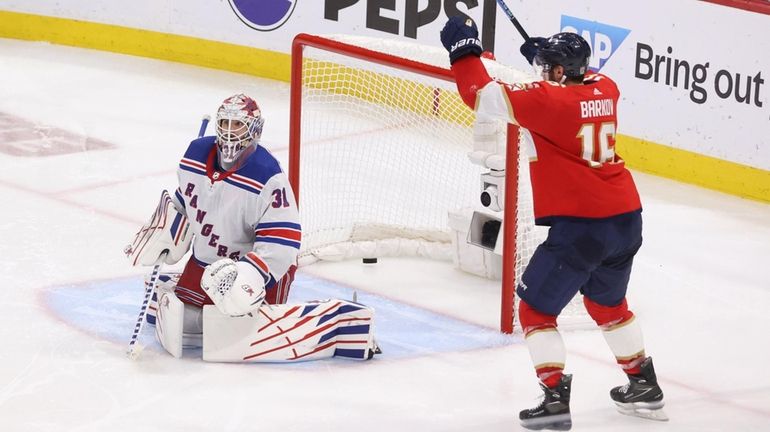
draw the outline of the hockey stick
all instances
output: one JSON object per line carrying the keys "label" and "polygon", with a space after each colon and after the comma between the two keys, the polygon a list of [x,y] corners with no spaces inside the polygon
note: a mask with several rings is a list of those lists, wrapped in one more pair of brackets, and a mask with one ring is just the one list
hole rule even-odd
{"label": "hockey stick", "polygon": [[[126,353],[130,360],[136,360],[143,350],[143,346],[138,343],[138,337],[143,327],[146,320],[146,313],[148,306],[156,287],[159,276],[160,270],[168,252],[163,252],[155,262],[149,281],[145,290],[145,295],[129,345]],[[200,127],[197,138],[201,138],[205,133],[208,124],[210,120],[210,116],[206,115],[202,118]]]}
{"label": "hockey stick", "polygon": [[526,31],[524,30],[522,26],[503,0],[497,0],[497,3],[500,7],[505,13],[508,17],[511,22],[516,28],[525,41],[529,40],[530,38]]}
{"label": "hockey stick", "polygon": [[203,137],[205,133],[208,124],[210,120],[210,116],[208,115],[204,115],[201,121],[201,125],[199,130],[198,137],[199,138]]}
{"label": "hockey stick", "polygon": [[143,348],[138,342],[138,337],[143,327],[149,302],[155,289],[159,277],[159,273],[163,262],[167,254],[166,251],[159,256],[154,265],[150,280],[145,289],[145,294],[144,298],[131,339],[128,346],[127,355],[131,360],[136,360],[139,356]]}

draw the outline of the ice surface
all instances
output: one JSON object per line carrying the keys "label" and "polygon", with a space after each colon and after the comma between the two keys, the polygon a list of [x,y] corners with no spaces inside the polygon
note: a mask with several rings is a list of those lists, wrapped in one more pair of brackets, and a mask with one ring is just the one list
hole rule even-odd
{"label": "ice surface", "polygon": [[[289,365],[206,364],[192,351],[179,361],[159,349],[148,328],[141,338],[148,346],[139,362],[130,362],[124,355],[142,295],[141,270],[130,268],[121,250],[152,211],[161,188],[175,188],[175,166],[203,114],[211,114],[223,98],[241,90],[257,98],[267,119],[263,143],[285,162],[288,130],[288,85],[245,76],[132,57],[36,43],[0,40],[0,113],[49,131],[59,129],[110,144],[113,148],[71,147],[68,154],[34,156],[0,153],[0,196],[3,216],[0,220],[0,315],[0,431],[245,431],[250,430],[311,431],[519,431],[517,411],[534,405],[539,391],[522,338],[497,334],[497,287],[433,262],[382,258],[374,267],[355,262],[317,264],[303,269],[289,300],[359,295],[359,301],[372,303],[379,311],[378,331],[385,353],[370,362],[326,361]],[[662,424],[619,415],[608,397],[608,389],[625,381],[599,331],[567,332],[568,371],[575,375],[572,403],[574,431],[660,430],[675,431],[770,431],[770,345],[767,333],[770,328],[770,206],[635,173],[645,205],[645,243],[636,261],[628,299],[644,330],[648,352],[653,355],[672,421]]]}

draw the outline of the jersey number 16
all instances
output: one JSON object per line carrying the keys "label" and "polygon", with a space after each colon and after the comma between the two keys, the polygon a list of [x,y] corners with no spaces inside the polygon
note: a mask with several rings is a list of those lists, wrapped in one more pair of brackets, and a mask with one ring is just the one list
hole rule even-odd
{"label": "jersey number 16", "polygon": [[605,163],[614,162],[615,156],[614,148],[615,144],[616,126],[614,122],[606,122],[600,124],[590,123],[583,124],[577,136],[582,141],[582,158],[588,162],[589,166],[596,168],[600,167]]}

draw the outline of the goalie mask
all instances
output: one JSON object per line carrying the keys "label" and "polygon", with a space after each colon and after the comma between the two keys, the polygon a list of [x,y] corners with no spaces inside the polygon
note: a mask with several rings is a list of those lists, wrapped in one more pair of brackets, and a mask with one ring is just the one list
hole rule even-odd
{"label": "goalie mask", "polygon": [[216,132],[219,161],[223,168],[228,169],[232,167],[246,148],[259,141],[264,123],[259,107],[253,99],[243,94],[239,94],[226,99],[218,109],[216,116]]}
{"label": "goalie mask", "polygon": [[553,35],[549,38],[542,47],[539,48],[533,60],[533,65],[535,72],[545,80],[550,80],[549,74],[553,67],[560,65],[564,68],[564,77],[569,78],[578,78],[583,76],[587,72],[591,54],[591,49],[589,44],[579,35],[575,33],[564,32]]}

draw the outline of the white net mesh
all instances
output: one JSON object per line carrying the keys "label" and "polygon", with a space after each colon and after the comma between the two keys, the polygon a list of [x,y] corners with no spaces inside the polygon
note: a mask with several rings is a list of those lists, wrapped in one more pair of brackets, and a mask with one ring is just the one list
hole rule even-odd
{"label": "white net mesh", "polygon": [[[304,47],[302,77],[299,199],[303,230],[300,264],[306,264],[321,259],[329,260],[396,255],[416,255],[445,260],[452,258],[448,211],[464,208],[481,208],[479,201],[481,167],[470,162],[468,155],[473,146],[472,125],[476,116],[462,102],[453,83],[418,72],[411,72],[323,49]],[[536,246],[544,240],[546,231],[534,225],[527,157],[522,150],[519,165],[519,195],[517,199],[517,257],[504,257],[503,265],[515,262],[517,282]],[[445,51],[438,48],[393,41],[346,36],[328,36],[333,40],[447,69],[449,65]],[[485,60],[490,75],[507,82],[531,81],[532,77],[494,62]],[[512,139],[508,145],[518,145],[518,139]]]}

